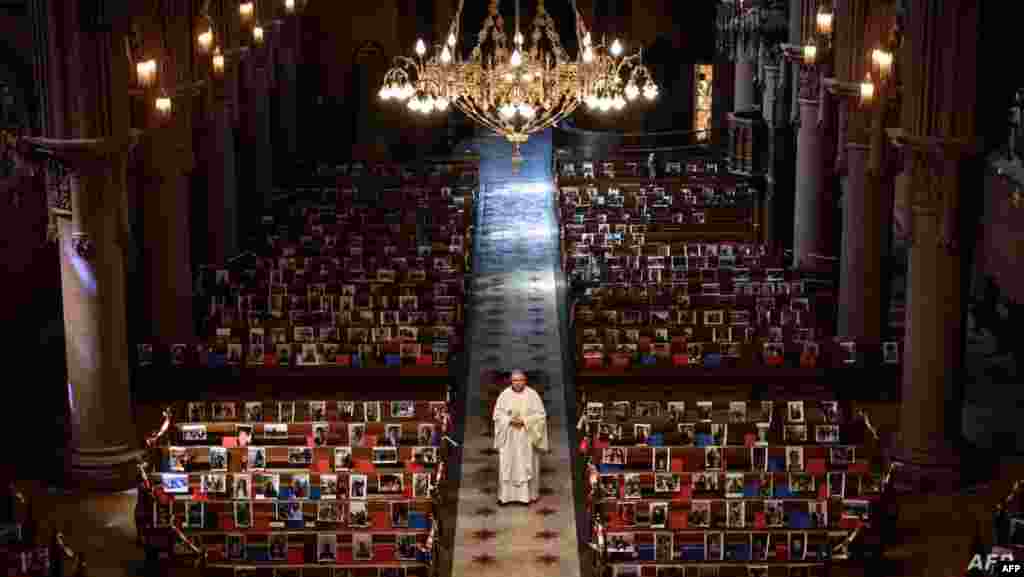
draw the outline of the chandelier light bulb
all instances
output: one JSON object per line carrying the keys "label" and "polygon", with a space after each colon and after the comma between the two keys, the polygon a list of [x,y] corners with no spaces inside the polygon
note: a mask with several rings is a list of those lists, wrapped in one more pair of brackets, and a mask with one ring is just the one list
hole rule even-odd
{"label": "chandelier light bulb", "polygon": [[599,107],[600,103],[600,99],[594,94],[591,94],[587,96],[585,101],[588,108],[591,109],[595,109]]}
{"label": "chandelier light bulb", "polygon": [[593,51],[591,46],[587,45],[584,50],[583,55],[583,59],[584,63],[588,63],[588,64],[592,62],[594,57]]}
{"label": "chandelier light bulb", "polygon": [[419,110],[419,100],[416,98],[411,98],[408,102],[407,106],[411,111],[416,112]]}
{"label": "chandelier light bulb", "polygon": [[635,83],[630,81],[625,88],[625,92],[626,98],[630,101],[635,100],[639,94],[640,90]]}
{"label": "chandelier light bulb", "polygon": [[615,39],[610,49],[610,53],[615,57],[620,57],[623,51],[623,47],[619,39]]}
{"label": "chandelier light bulb", "polygon": [[514,42],[518,45],[522,45],[524,41],[524,39],[523,35],[519,32],[517,32],[514,38]]}
{"label": "chandelier light bulb", "polygon": [[875,49],[872,53],[872,60],[875,66],[878,70],[881,78],[884,81],[890,74],[893,62],[893,56],[891,52],[879,49]]}
{"label": "chandelier light bulb", "polygon": [[613,101],[613,106],[616,110],[620,111],[626,107],[626,101],[621,94],[617,95]]}
{"label": "chandelier light bulb", "polygon": [[381,100],[390,100],[393,95],[392,89],[389,85],[385,85],[381,87],[378,94]]}
{"label": "chandelier light bulb", "polygon": [[870,74],[868,74],[860,86],[860,99],[863,104],[869,104],[872,102],[874,95],[874,86]]}
{"label": "chandelier light bulb", "polygon": [[253,17],[254,13],[254,3],[250,1],[246,1],[239,4],[239,13],[240,17],[243,22],[247,22]]}
{"label": "chandelier light bulb", "polygon": [[513,51],[510,60],[510,65],[513,67],[519,67],[522,63],[522,56],[518,48]]}
{"label": "chandelier light bulb", "polygon": [[516,107],[510,104],[506,104],[501,107],[499,112],[503,118],[507,120],[513,118],[516,113]]}
{"label": "chandelier light bulb", "polygon": [[155,83],[157,71],[157,65],[156,60],[151,59],[137,63],[136,66],[137,78],[140,86],[149,87]]}
{"label": "chandelier light bulb", "polygon": [[224,56],[221,52],[219,47],[217,47],[212,58],[212,66],[215,73],[219,74],[223,73],[225,65],[225,61]]}
{"label": "chandelier light bulb", "polygon": [[264,30],[261,26],[257,24],[253,29],[253,38],[255,43],[262,46],[264,39]]}
{"label": "chandelier light bulb", "polygon": [[417,39],[415,46],[415,51],[417,55],[422,57],[426,52],[426,45],[422,39]]}
{"label": "chandelier light bulb", "polygon": [[447,40],[447,45],[452,48],[454,48],[457,42],[456,37],[454,33],[450,33]]}
{"label": "chandelier light bulb", "polygon": [[815,63],[816,57],[817,52],[816,45],[812,44],[807,45],[803,46],[803,53],[802,53],[804,64],[809,66]]}
{"label": "chandelier light bulb", "polygon": [[644,87],[644,95],[647,100],[653,100],[658,96],[659,90],[657,86],[652,82],[648,82]]}
{"label": "chandelier light bulb", "polygon": [[535,110],[530,104],[526,103],[521,103],[518,107],[518,112],[523,118],[528,119],[532,119],[535,115]]}
{"label": "chandelier light bulb", "polygon": [[440,59],[443,64],[449,64],[451,61],[451,52],[446,44],[442,50]]}
{"label": "chandelier light bulb", "polygon": [[586,47],[590,47],[592,43],[591,36],[590,32],[588,32],[584,35],[583,42],[584,46]]}
{"label": "chandelier light bulb", "polygon": [[832,34],[833,16],[832,12],[821,11],[816,16],[816,24],[818,33],[824,36],[828,36]]}
{"label": "chandelier light bulb", "polygon": [[172,102],[170,98],[166,96],[161,96],[155,99],[155,108],[158,113],[163,116],[169,116],[171,112],[172,108]]}
{"label": "chandelier light bulb", "polygon": [[294,13],[295,7],[295,0],[285,0],[284,2],[284,6],[287,13],[290,14]]}
{"label": "chandelier light bulb", "polygon": [[208,52],[212,46],[213,40],[213,34],[212,30],[208,29],[198,35],[197,42],[201,52],[204,53]]}
{"label": "chandelier light bulb", "polygon": [[439,112],[444,112],[448,110],[449,104],[449,100],[444,97],[439,97],[434,101],[435,109]]}
{"label": "chandelier light bulb", "polygon": [[435,102],[434,97],[427,95],[424,99],[422,104],[424,109],[428,112],[434,109]]}

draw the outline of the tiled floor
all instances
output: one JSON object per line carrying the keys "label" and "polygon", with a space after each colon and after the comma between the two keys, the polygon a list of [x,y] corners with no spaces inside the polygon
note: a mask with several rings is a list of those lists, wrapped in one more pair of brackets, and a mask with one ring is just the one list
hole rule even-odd
{"label": "tiled floor", "polygon": [[[518,175],[512,173],[509,144],[495,137],[481,139],[481,174],[480,219],[476,228],[479,239],[474,287],[473,319],[469,342],[470,379],[467,387],[465,438],[454,547],[453,576],[483,575],[558,576],[571,577],[580,575],[568,430],[572,420],[566,409],[554,271],[559,256],[549,166],[552,152],[550,134],[532,138],[523,149],[525,163]],[[489,372],[517,368],[528,371],[532,384],[543,397],[547,411],[551,451],[541,458],[541,498],[534,506],[496,506],[498,458],[494,452],[490,412],[500,390],[493,383]]]}

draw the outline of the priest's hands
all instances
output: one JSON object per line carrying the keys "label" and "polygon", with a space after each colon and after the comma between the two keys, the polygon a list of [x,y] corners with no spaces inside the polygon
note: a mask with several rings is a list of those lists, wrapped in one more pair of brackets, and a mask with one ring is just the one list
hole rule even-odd
{"label": "priest's hands", "polygon": [[518,417],[513,417],[511,420],[511,424],[512,426],[517,428],[521,428],[525,425],[525,421]]}

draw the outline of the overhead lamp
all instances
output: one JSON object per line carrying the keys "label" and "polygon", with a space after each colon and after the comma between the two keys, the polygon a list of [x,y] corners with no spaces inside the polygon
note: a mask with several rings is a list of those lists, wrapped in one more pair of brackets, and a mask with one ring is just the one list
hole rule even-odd
{"label": "overhead lamp", "polygon": [[826,37],[831,36],[833,29],[833,13],[822,6],[816,16],[816,26],[818,34]]}
{"label": "overhead lamp", "polygon": [[860,85],[860,100],[862,104],[870,104],[873,100],[875,88],[869,73]]}
{"label": "overhead lamp", "polygon": [[295,9],[295,0],[285,0],[284,5],[286,13],[290,14],[294,13]]}
{"label": "overhead lamp", "polygon": [[522,55],[517,47],[513,52],[510,58],[510,65],[513,67],[519,67],[522,63]]}
{"label": "overhead lamp", "polygon": [[255,9],[254,2],[250,1],[246,1],[239,4],[239,15],[242,23],[248,23],[253,17],[255,13]]}
{"label": "overhead lamp", "polygon": [[198,35],[197,39],[197,43],[200,50],[204,54],[208,52],[212,46],[213,40],[213,33],[211,29],[208,29]]}
{"label": "overhead lamp", "polygon": [[812,44],[808,44],[804,46],[803,45],[802,54],[804,64],[809,66],[814,64],[816,60],[817,50],[816,45]]}
{"label": "overhead lamp", "polygon": [[880,80],[884,82],[890,75],[893,63],[893,53],[880,49],[875,49],[872,53],[872,60],[875,67],[879,71]]}
{"label": "overhead lamp", "polygon": [[154,85],[157,73],[157,63],[155,59],[150,59],[136,63],[136,71],[138,84],[142,87],[150,87]]}
{"label": "overhead lamp", "polygon": [[625,88],[625,93],[626,97],[629,101],[633,101],[639,96],[640,90],[634,82],[630,81]]}
{"label": "overhead lamp", "polygon": [[225,59],[219,47],[216,47],[212,59],[212,67],[214,72],[218,75],[222,74],[224,71],[225,63]]}
{"label": "overhead lamp", "polygon": [[619,39],[615,39],[612,45],[611,44],[610,52],[613,56],[617,58],[621,55],[623,51],[623,47]]}
{"label": "overhead lamp", "polygon": [[263,27],[258,24],[253,28],[253,38],[254,42],[258,45],[262,45],[264,41],[264,31]]}
{"label": "overhead lamp", "polygon": [[650,101],[654,100],[659,94],[659,89],[657,85],[650,81],[648,81],[645,85],[643,90],[645,98]]}
{"label": "overhead lamp", "polygon": [[160,116],[165,118],[170,116],[172,109],[172,100],[164,94],[155,99],[155,110]]}

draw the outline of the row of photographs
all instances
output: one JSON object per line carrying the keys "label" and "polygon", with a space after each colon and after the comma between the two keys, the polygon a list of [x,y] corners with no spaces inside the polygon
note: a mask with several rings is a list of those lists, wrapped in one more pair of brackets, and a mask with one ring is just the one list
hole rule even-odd
{"label": "row of photographs", "polygon": [[[229,561],[246,561],[255,556],[273,562],[277,561],[288,562],[288,535],[284,533],[275,533],[270,535],[269,543],[257,545],[267,550],[254,555],[253,544],[247,544],[245,534],[226,534],[224,543],[225,559]],[[329,563],[336,563],[340,561],[340,549],[347,546],[339,546],[337,534],[320,532],[317,536],[316,555],[316,562]],[[416,534],[398,534],[396,538],[394,558],[399,561],[415,561],[420,548]],[[373,534],[353,533],[351,546],[353,561],[374,561],[374,551]]]}
{"label": "row of photographs", "polygon": [[[608,418],[624,419],[633,418],[656,418],[664,415],[677,421],[685,421],[688,415],[686,401],[669,401],[663,406],[660,401],[614,401],[610,403],[610,411],[605,410],[606,403],[593,401],[586,404],[586,419],[599,421]],[[828,424],[836,424],[841,422],[841,413],[838,401],[817,401],[816,407],[823,421]],[[805,402],[800,400],[786,402],[785,422],[797,424],[806,422]],[[728,423],[748,423],[748,403],[744,401],[729,401],[728,406]],[[711,401],[696,401],[696,421],[711,422],[715,414],[715,403]],[[759,409],[759,421],[771,421],[774,412],[775,401],[761,401]]]}
{"label": "row of photographs", "polygon": [[[681,529],[721,527],[740,530],[759,527],[759,520],[763,514],[763,527],[782,528],[790,525],[787,521],[786,508],[782,500],[747,501],[739,500],[724,502],[724,509],[716,509],[714,516],[712,507],[715,502],[708,500],[693,500],[686,510],[685,524]],[[670,512],[678,508],[666,501],[646,503],[618,503],[615,512],[614,524],[623,527],[648,527],[652,529],[674,528]],[[787,501],[801,513],[800,508],[806,507],[807,526],[815,529],[827,529],[830,525],[827,500],[804,502]],[[842,500],[839,519],[866,521],[870,514],[870,500]],[[793,528],[800,526],[794,522]]]}
{"label": "row of photographs", "polygon": [[[804,532],[776,532],[772,533],[728,534],[730,541],[736,539],[738,545],[745,545],[749,547],[750,561],[764,561],[771,560],[778,545],[783,544],[787,551],[787,561],[804,561],[808,555],[808,534]],[[659,532],[654,534],[654,562],[668,562],[684,559],[675,545],[674,532]],[[726,532],[704,532],[704,561],[726,561]],[[628,554],[638,552],[634,533],[608,533],[605,539],[605,551],[610,554]],[[812,555],[818,556],[821,551],[812,551]]]}
{"label": "row of photographs", "polygon": [[[704,469],[710,471],[719,471],[727,468],[723,454],[725,447],[717,445],[704,447]],[[786,446],[785,451],[785,471],[794,471],[805,471],[804,446]],[[761,447],[751,447],[751,471],[769,471],[768,446]],[[652,470],[666,472],[671,465],[671,447],[656,447],[654,453],[652,461]],[[611,447],[603,450],[602,457],[602,464],[626,466],[626,447]],[[829,457],[837,459],[833,463],[843,462],[848,465],[854,462],[854,447],[850,446],[832,447],[837,450]],[[681,450],[690,450],[684,447],[677,447]],[[640,473],[629,473],[636,475]]]}
{"label": "row of photographs", "polygon": [[[230,366],[240,366],[244,360],[246,365],[251,367],[270,366],[286,367],[291,366],[337,366],[350,364],[348,357],[356,348],[337,343],[292,345],[288,344],[278,344],[269,352],[259,345],[250,346],[247,356],[240,343],[227,344],[223,353],[226,364]],[[448,350],[434,350],[430,347],[417,343],[408,343],[404,342],[399,344],[396,352],[403,359],[418,359],[425,354],[428,364],[441,365],[448,363]],[[368,343],[358,338],[346,344],[358,346],[358,352],[371,355],[385,354],[387,342]],[[366,329],[349,329],[358,332]]]}
{"label": "row of photographs", "polygon": [[[656,566],[653,577],[823,577],[827,574],[822,564],[798,565],[788,564],[784,566],[770,565],[725,566],[707,565],[662,565]],[[616,564],[612,573],[613,577],[641,577],[641,566],[633,564]]]}
{"label": "row of photographs", "polygon": [[[275,412],[269,422],[276,423],[289,423],[298,422],[297,416],[306,416],[301,422],[322,422],[332,420],[340,420],[347,421],[356,420],[357,410],[361,407],[361,420],[368,422],[380,422],[383,418],[382,407],[386,406],[390,409],[386,418],[409,419],[416,417],[416,401],[391,401],[388,405],[380,401],[370,401],[359,403],[348,401],[337,401],[330,404],[326,401],[310,401],[298,404],[305,409],[304,413],[297,412],[297,403],[293,401],[274,402]],[[189,423],[220,422],[232,422],[241,420],[248,423],[263,423],[272,415],[266,409],[268,403],[261,401],[249,401],[242,403],[231,401],[215,401],[209,403],[209,412],[205,402],[188,402],[187,407],[187,414]],[[432,401],[428,403],[433,420],[440,422],[447,411],[447,403],[443,401]],[[244,412],[240,414],[246,418],[240,419],[239,408]],[[328,411],[333,408],[333,413]]]}
{"label": "row of photographs", "polygon": [[[198,494],[205,496],[218,496],[226,500],[266,500],[282,498],[297,499],[310,499],[315,495],[311,490],[310,474],[306,473],[293,473],[288,476],[289,480],[285,485],[286,491],[282,492],[281,475],[277,473],[257,473],[253,474],[232,474],[230,479],[224,474],[204,474],[200,476]],[[319,475],[316,497],[321,500],[331,500],[343,498],[367,500],[368,475],[356,473],[339,475],[323,473]],[[401,495],[405,493],[405,476],[400,473],[377,473],[376,478],[377,484],[376,495],[385,496]],[[188,474],[174,473],[164,473],[160,475],[163,492],[174,495],[194,495]],[[431,473],[412,473],[412,494],[414,498],[429,499],[434,486]]]}
{"label": "row of photographs", "polygon": [[[621,176],[640,176],[657,167],[652,160],[644,164],[632,162],[598,161],[596,165],[602,178],[615,178],[616,172]],[[580,177],[593,180],[596,176],[595,167],[595,161],[581,161],[577,162],[563,162],[559,164],[558,173],[560,177],[569,178]],[[686,170],[685,174],[692,175],[717,174],[719,165],[713,162],[686,162],[685,166]],[[663,164],[663,168],[665,176],[683,176],[684,162],[668,160]],[[622,167],[621,172],[619,168],[620,163]]]}
{"label": "row of photographs", "polygon": [[[365,501],[344,502],[330,501],[317,503],[316,522],[320,523],[345,524],[350,528],[372,528],[371,517]],[[287,523],[304,523],[306,520],[300,502],[276,502],[271,527],[285,528]],[[206,504],[202,502],[187,502],[183,526],[188,529],[219,529],[218,524],[208,526]],[[254,527],[254,515],[251,502],[243,501],[235,501],[233,505],[233,520],[235,529],[249,529]],[[409,529],[410,502],[390,502],[389,507],[390,529]],[[170,506],[157,503],[154,507],[155,527],[168,527],[170,522]]]}
{"label": "row of photographs", "polygon": [[[692,493],[720,494],[728,498],[742,498],[749,495],[748,485],[756,489],[755,494],[762,498],[771,498],[778,490],[774,474],[746,475],[742,473],[728,473],[724,476],[720,473],[689,473],[689,486]],[[825,491],[830,498],[846,498],[849,484],[850,493],[860,495],[880,494],[881,490],[881,474],[848,474],[844,472],[831,471],[823,474]],[[611,474],[597,475],[597,496],[602,499],[644,499],[642,473],[626,473],[621,475]],[[820,494],[817,476],[807,473],[788,473],[786,488],[789,494]],[[653,493],[678,494],[683,488],[683,475],[670,473],[659,473],[654,475]]]}
{"label": "row of photographs", "polygon": [[[614,444],[624,444],[623,425],[614,423],[591,423],[588,429],[599,440]],[[841,442],[840,425],[814,425],[814,444],[835,444]],[[801,424],[787,424],[782,427],[782,442],[792,444],[808,442],[808,426]],[[677,443],[682,446],[691,446],[696,444],[700,427],[695,423],[679,423],[675,428],[680,437]],[[710,423],[711,444],[721,446],[729,446],[729,425],[722,423]],[[652,434],[652,423],[634,423],[632,429],[632,445],[647,445]],[[755,434],[752,442],[756,446],[768,446],[770,442],[771,423],[755,423]],[[746,427],[740,427],[738,432],[745,432]],[[747,444],[745,437],[741,446]]]}
{"label": "row of photographs", "polygon": [[226,577],[426,577],[429,573],[429,568],[425,566],[380,567],[330,567],[326,566],[314,567],[269,567],[247,566],[233,566],[226,572],[220,574]]}
{"label": "row of photographs", "polygon": [[[400,463],[400,450],[398,433],[389,430],[390,436],[382,440],[383,446],[366,447],[365,424],[350,424],[348,441],[353,444],[342,446],[333,446],[335,470],[347,470],[351,468],[353,448],[371,448],[371,462],[375,464],[396,465]],[[238,446],[249,450],[238,457],[246,462],[240,464],[240,470],[257,470],[270,467],[267,451],[268,447],[251,447],[245,439],[249,436],[243,429]],[[195,450],[201,447],[168,447],[168,469],[173,472],[192,471],[191,467],[199,463]],[[285,468],[308,467],[313,463],[313,446],[288,446],[287,461],[277,466]],[[227,471],[230,465],[228,448],[220,446],[206,447],[208,469],[216,471]],[[436,464],[439,458],[438,447],[433,445],[421,446],[408,446],[411,450],[411,462],[426,465]],[[188,425],[183,429],[185,442],[202,442],[208,440],[205,431],[195,430],[204,425]],[[315,432],[310,439],[315,447],[331,448],[324,435],[317,436]],[[420,439],[430,443],[432,439]],[[318,429],[322,434],[326,429]]]}
{"label": "row of photographs", "polygon": [[[365,445],[367,423],[358,423],[336,424],[332,427],[331,423],[313,423],[309,442],[316,447],[333,445],[346,433],[351,446],[361,447]],[[412,436],[403,434],[403,424],[392,423],[385,425],[385,434],[379,442],[386,447],[395,447],[411,445],[420,446],[434,446],[439,443],[435,436],[438,431],[434,423],[422,423],[417,426],[415,443],[411,443]],[[287,440],[299,433],[289,430],[289,425],[285,423],[269,423],[261,425],[238,424],[233,427],[238,446],[248,446],[257,432],[262,440]],[[181,441],[187,443],[206,442],[210,437],[208,425],[192,425],[186,424],[178,426]]]}

